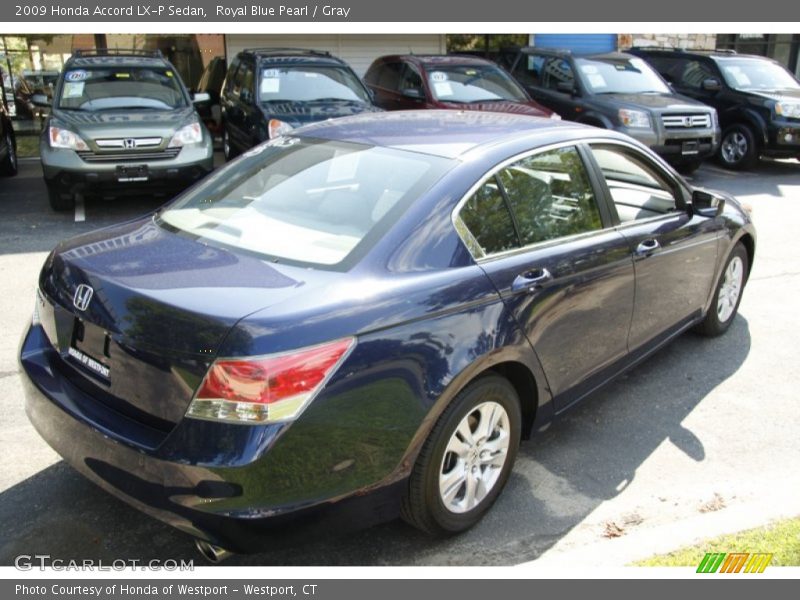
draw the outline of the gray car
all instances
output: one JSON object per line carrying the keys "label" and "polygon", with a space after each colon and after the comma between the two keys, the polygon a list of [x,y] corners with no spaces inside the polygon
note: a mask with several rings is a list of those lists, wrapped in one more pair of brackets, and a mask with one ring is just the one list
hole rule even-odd
{"label": "gray car", "polygon": [[719,145],[720,131],[715,109],[690,98],[675,93],[656,71],[640,58],[624,53],[573,55],[570,51],[527,47],[518,51],[511,65],[511,72],[525,87],[536,101],[555,111],[564,119],[616,130],[632,137],[648,146],[684,173],[693,172],[704,159],[713,155]]}
{"label": "gray car", "polygon": [[[77,51],[67,62],[56,84],[51,113],[44,127],[40,143],[42,165],[51,206],[55,211],[73,208],[76,194],[123,195],[173,195],[208,174],[213,168],[212,138],[198,116],[194,103],[208,100],[207,95],[190,96],[174,67],[157,51]],[[45,96],[36,96],[36,104],[48,104]]]}

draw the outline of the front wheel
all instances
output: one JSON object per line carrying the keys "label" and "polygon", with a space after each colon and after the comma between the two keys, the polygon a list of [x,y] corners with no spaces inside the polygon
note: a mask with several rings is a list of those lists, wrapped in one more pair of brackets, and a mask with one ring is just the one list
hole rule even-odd
{"label": "front wheel", "polygon": [[236,154],[231,143],[230,137],[226,127],[223,124],[222,142],[223,154],[226,161],[229,161],[235,158]]}
{"label": "front wheel", "polygon": [[55,211],[59,212],[71,210],[75,207],[75,197],[73,193],[69,192],[63,193],[53,184],[47,183],[48,198],[51,208]]}
{"label": "front wheel", "polygon": [[753,168],[758,160],[758,149],[756,139],[754,133],[747,125],[737,124],[728,128],[724,131],[718,152],[718,157],[722,165],[727,168],[736,170]]}
{"label": "front wheel", "polygon": [[513,386],[502,376],[490,375],[481,378],[468,385],[453,401],[438,420],[425,443],[410,477],[408,490],[402,505],[402,518],[414,526],[434,535],[458,533],[475,525],[490,508],[506,484],[518,451],[521,429],[521,412],[519,398]]}
{"label": "front wheel", "polygon": [[689,161],[677,164],[675,169],[680,173],[684,175],[690,175],[694,173],[701,165],[702,161],[699,160],[695,161]]}
{"label": "front wheel", "polygon": [[5,159],[0,164],[0,175],[7,176],[15,176],[18,172],[18,162],[14,137],[8,129],[5,134],[5,143],[7,151]]}
{"label": "front wheel", "polygon": [[748,255],[742,243],[738,242],[731,252],[719,282],[710,308],[704,319],[697,327],[698,332],[707,336],[718,336],[725,332],[729,327],[737,313],[748,272]]}

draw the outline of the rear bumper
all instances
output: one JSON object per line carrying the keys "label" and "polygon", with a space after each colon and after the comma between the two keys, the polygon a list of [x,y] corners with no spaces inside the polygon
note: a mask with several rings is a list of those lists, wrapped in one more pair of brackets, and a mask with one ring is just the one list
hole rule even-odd
{"label": "rear bumper", "polygon": [[[237,552],[254,552],[283,539],[295,541],[368,526],[398,517],[404,480],[326,497],[307,483],[304,490],[296,490],[296,498],[287,497],[284,490],[264,490],[264,481],[275,476],[267,471],[281,466],[290,479],[294,474],[284,465],[269,464],[269,449],[285,431],[285,426],[235,426],[185,419],[154,448],[137,447],[120,439],[119,430],[145,427],[106,408],[74,386],[60,371],[58,354],[50,345],[41,327],[33,326],[23,338],[19,353],[27,415],[37,431],[64,460],[97,485],[138,509],[189,534]],[[202,452],[191,452],[199,444],[203,446]]]}

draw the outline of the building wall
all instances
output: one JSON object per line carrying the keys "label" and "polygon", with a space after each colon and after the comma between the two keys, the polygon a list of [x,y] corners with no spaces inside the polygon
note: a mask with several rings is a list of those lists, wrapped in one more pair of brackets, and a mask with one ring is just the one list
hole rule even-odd
{"label": "building wall", "polygon": [[647,46],[670,47],[688,49],[716,49],[716,34],[690,34],[686,33],[664,34],[618,34],[618,49],[625,50],[635,46]]}

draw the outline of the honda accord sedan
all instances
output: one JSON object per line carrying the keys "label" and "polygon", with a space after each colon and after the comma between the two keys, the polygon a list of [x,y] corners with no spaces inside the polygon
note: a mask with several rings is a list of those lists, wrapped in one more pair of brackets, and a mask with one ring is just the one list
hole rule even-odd
{"label": "honda accord sedan", "polygon": [[516,115],[451,111],[413,111],[367,114],[308,125],[252,149],[153,214],[63,242],[47,257],[38,282],[33,318],[19,350],[29,418],[43,438],[76,469],[114,495],[195,537],[210,556],[257,550],[283,537],[367,525],[399,517],[432,534],[453,534],[473,526],[491,507],[508,479],[520,443],[591,392],[690,328],[710,336],[724,333],[734,319],[754,257],[755,231],[747,212],[729,195],[692,188],[653,152],[622,134],[571,123]]}

